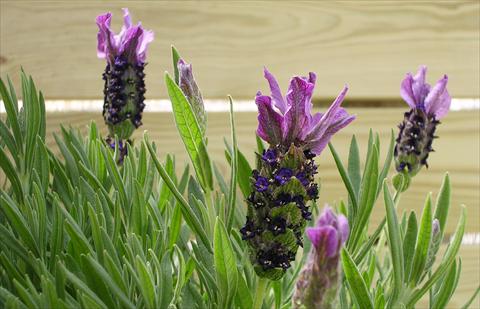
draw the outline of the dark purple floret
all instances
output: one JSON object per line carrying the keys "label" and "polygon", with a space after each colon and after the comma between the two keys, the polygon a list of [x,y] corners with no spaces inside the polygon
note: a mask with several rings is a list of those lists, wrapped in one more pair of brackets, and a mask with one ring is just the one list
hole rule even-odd
{"label": "dark purple floret", "polygon": [[276,165],[277,161],[277,157],[276,152],[274,149],[267,149],[269,150],[264,150],[262,157],[262,159],[270,165],[272,166]]}
{"label": "dark purple floret", "polygon": [[274,235],[278,235],[284,233],[285,233],[286,227],[287,227],[287,223],[285,219],[281,217],[276,217],[272,219],[271,218],[269,225],[268,224],[268,228]]}
{"label": "dark purple floret", "polygon": [[292,198],[290,194],[286,193],[280,193],[275,200],[275,206],[282,206],[286,205],[292,201]]}
{"label": "dark purple floret", "polygon": [[293,174],[292,170],[288,168],[282,168],[280,169],[279,169],[274,178],[280,185],[282,185],[289,181]]}
{"label": "dark purple floret", "polygon": [[310,149],[306,149],[305,151],[304,149],[304,154],[307,160],[308,159],[310,160],[316,157],[316,154],[310,151]]}
{"label": "dark purple floret", "polygon": [[254,230],[255,228],[253,222],[247,216],[247,221],[245,225],[245,226],[240,229],[240,233],[242,234],[242,239],[244,240],[252,238],[255,236],[255,232]]}
{"label": "dark purple floret", "polygon": [[318,185],[316,183],[312,183],[307,189],[307,193],[311,199],[317,199],[318,197],[318,193],[319,193],[318,189]]}
{"label": "dark purple floret", "polygon": [[260,198],[255,198],[255,192],[252,192],[247,199],[247,201],[257,209],[265,206],[265,202]]}
{"label": "dark purple floret", "polygon": [[258,192],[263,192],[267,190],[269,185],[268,180],[268,179],[262,176],[259,176],[256,178],[255,187]]}
{"label": "dark purple floret", "polygon": [[297,172],[296,178],[301,182],[303,186],[307,186],[309,183],[309,181],[307,177],[305,172],[299,172],[298,174]]}
{"label": "dark purple floret", "polygon": [[302,210],[302,217],[306,220],[311,220],[312,213],[307,209],[309,208],[304,207]]}

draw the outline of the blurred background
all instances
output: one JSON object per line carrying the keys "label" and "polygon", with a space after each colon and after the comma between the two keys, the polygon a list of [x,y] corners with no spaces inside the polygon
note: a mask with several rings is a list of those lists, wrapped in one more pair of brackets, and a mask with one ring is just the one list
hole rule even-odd
{"label": "blurred background", "polygon": [[[49,146],[57,150],[51,133],[60,131],[60,124],[75,126],[84,131],[91,119],[102,125],[103,84],[102,76],[106,63],[96,57],[96,16],[107,11],[113,12],[112,27],[119,32],[122,21],[122,7],[128,7],[134,22],[141,21],[145,28],[155,30],[155,41],[149,46],[146,69],[147,103],[143,126],[134,134],[137,140],[145,129],[156,140],[162,154],[175,153],[178,162],[187,162],[187,157],[177,133],[170,113],[157,111],[168,108],[163,78],[164,71],[173,71],[169,45],[175,45],[185,59],[193,64],[194,73],[210,111],[208,119],[209,150],[220,169],[226,169],[223,138],[229,138],[228,115],[214,107],[226,103],[226,94],[234,96],[240,149],[253,161],[256,121],[253,98],[258,90],[267,91],[267,84],[263,78],[263,65],[277,76],[281,87],[285,92],[291,75],[305,75],[310,71],[316,72],[318,77],[314,97],[315,109],[324,110],[346,83],[351,87],[345,104],[358,120],[333,138],[334,145],[346,161],[350,137],[355,133],[364,154],[369,128],[379,133],[385,154],[391,130],[397,135],[397,126],[408,106],[399,97],[399,85],[407,72],[415,72],[420,64],[429,66],[428,81],[434,84],[445,72],[449,77],[448,90],[454,99],[452,112],[444,119],[438,129],[439,138],[433,145],[436,151],[429,158],[430,168],[421,172],[413,181],[411,189],[402,197],[400,210],[421,209],[427,193],[432,192],[436,196],[445,172],[450,172],[453,187],[452,204],[446,233],[453,233],[462,203],[466,205],[468,213],[467,234],[462,250],[463,270],[459,289],[451,306],[456,309],[465,302],[480,283],[480,117],[479,108],[480,86],[480,1],[328,1],[318,2],[282,1],[179,1],[175,2],[67,1],[0,1],[0,76],[5,79],[8,74],[18,86],[21,66],[33,79],[46,96]],[[321,184],[320,203],[336,203],[347,196],[330,154],[327,149],[319,159]],[[371,226],[375,226],[384,216],[383,202],[378,202]],[[480,308],[478,297],[472,308]]]}

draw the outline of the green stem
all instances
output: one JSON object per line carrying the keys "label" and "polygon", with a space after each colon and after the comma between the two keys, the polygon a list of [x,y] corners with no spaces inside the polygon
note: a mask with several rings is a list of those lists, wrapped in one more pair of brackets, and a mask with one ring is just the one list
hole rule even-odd
{"label": "green stem", "polygon": [[254,302],[253,309],[261,309],[263,302],[265,291],[268,283],[268,279],[259,277],[258,284],[257,282],[257,287]]}

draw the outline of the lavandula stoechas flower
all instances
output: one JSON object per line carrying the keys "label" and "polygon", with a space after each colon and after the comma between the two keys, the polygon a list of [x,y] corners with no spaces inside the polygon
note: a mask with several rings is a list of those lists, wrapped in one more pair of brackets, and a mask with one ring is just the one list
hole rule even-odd
{"label": "lavandula stoechas flower", "polygon": [[98,35],[97,56],[102,59],[106,59],[107,63],[103,78],[105,80],[104,95],[103,117],[109,129],[109,133],[112,138],[117,135],[120,141],[129,139],[134,130],[142,124],[141,120],[144,107],[145,92],[144,71],[147,45],[153,41],[154,35],[152,31],[146,30],[139,24],[133,26],[127,9],[123,9],[124,13],[124,24],[120,32],[116,35],[110,28],[112,14],[108,13],[97,16],[96,21],[99,30]]}
{"label": "lavandula stoechas flower", "polygon": [[315,73],[310,73],[308,77],[292,77],[286,97],[283,96],[275,78],[265,69],[265,77],[270,84],[271,96],[267,96],[257,93],[256,102],[259,112],[257,134],[269,144],[269,148],[257,156],[257,169],[253,171],[251,179],[252,192],[247,201],[248,207],[247,222],[241,230],[242,236],[249,244],[252,263],[258,275],[274,280],[280,279],[295,258],[298,247],[303,245],[302,236],[307,222],[311,217],[310,204],[318,198],[318,186],[313,179],[318,170],[314,159],[325,147],[333,134],[353,121],[354,117],[350,115],[340,106],[347,91],[346,86],[330,107],[324,114],[318,113],[311,115],[312,104],[311,100],[316,78]]}
{"label": "lavandula stoechas flower", "polygon": [[445,74],[432,88],[425,80],[426,70],[426,66],[421,66],[415,76],[409,73],[402,82],[400,92],[402,97],[412,109],[404,114],[404,119],[399,126],[400,130],[394,152],[395,156],[396,168],[398,172],[406,172],[411,176],[417,174],[424,164],[428,168],[427,159],[430,152],[433,151],[432,146],[435,131],[440,119],[448,113],[450,106],[451,98],[447,90],[448,77]]}
{"label": "lavandula stoechas flower", "polygon": [[306,234],[312,243],[312,247],[307,262],[299,276],[293,298],[293,307],[310,309],[317,308],[335,308],[335,302],[338,288],[340,251],[342,246],[348,238],[349,232],[348,220],[341,214],[335,215],[329,206],[325,206],[323,212],[318,221],[316,227],[306,228]]}

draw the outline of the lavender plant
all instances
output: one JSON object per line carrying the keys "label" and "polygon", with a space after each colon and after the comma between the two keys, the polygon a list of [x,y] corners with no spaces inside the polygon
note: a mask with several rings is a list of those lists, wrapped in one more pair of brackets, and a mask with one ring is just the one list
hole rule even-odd
{"label": "lavender plant", "polygon": [[[106,117],[118,115],[120,122],[107,121],[112,139],[117,140],[113,153],[92,121],[85,136],[74,128],[61,128],[61,135],[54,135],[59,153],[46,145],[46,118],[43,96],[36,88],[32,79],[22,72],[21,92],[23,107],[19,107],[14,84],[0,80],[0,94],[7,114],[0,119],[0,167],[5,179],[0,191],[0,308],[362,308],[411,308],[428,293],[431,308],[445,308],[458,283],[462,262],[457,256],[465,225],[465,210],[443,257],[438,257],[439,246],[444,240],[451,193],[449,175],[445,176],[435,204],[431,195],[427,195],[424,210],[418,221],[415,212],[398,218],[396,208],[403,190],[408,166],[392,182],[395,193],[391,195],[388,175],[392,161],[403,162],[403,152],[395,152],[393,133],[383,167],[379,167],[380,138],[371,131],[363,174],[356,139],[352,138],[347,169],[343,165],[333,145],[329,147],[348,193],[348,201],[325,209],[312,227],[319,190],[314,174],[321,171],[314,162],[334,134],[354,119],[340,105],[346,93],[346,87],[325,113],[311,115],[315,75],[311,73],[308,78],[294,77],[284,98],[273,76],[265,69],[272,96],[256,95],[259,113],[257,165],[254,171],[237,144],[232,98],[228,97],[230,104],[231,141],[226,143],[225,155],[230,167],[228,180],[211,159],[208,152],[206,115],[202,97],[191,67],[173,47],[173,78],[166,72],[165,81],[173,109],[173,117],[191,162],[181,171],[171,154],[159,159],[156,147],[145,134],[139,144],[126,143],[141,112],[142,90],[129,88],[128,77],[135,72],[134,83],[144,83],[138,67],[143,67],[146,44],[152,39],[151,33],[131,24],[125,10],[125,27],[117,37],[109,29],[110,15],[102,15],[97,19],[100,29],[99,44],[107,60],[107,92],[115,91],[113,96],[106,95]],[[446,113],[431,106],[446,106],[446,95],[431,94],[423,107],[415,105],[413,113],[423,112],[432,123]],[[387,216],[371,235],[367,234],[371,214],[381,193]],[[126,61],[120,79],[115,81],[112,69],[118,59]],[[111,99],[119,94],[127,101],[117,106]],[[118,164],[119,153],[125,149],[123,164]],[[123,89],[109,87],[122,80]],[[126,117],[128,110],[138,116]],[[135,96],[123,97],[130,90]],[[260,137],[269,144],[266,149]],[[307,240],[302,239],[306,227]],[[139,41],[130,40],[129,33]]]}

